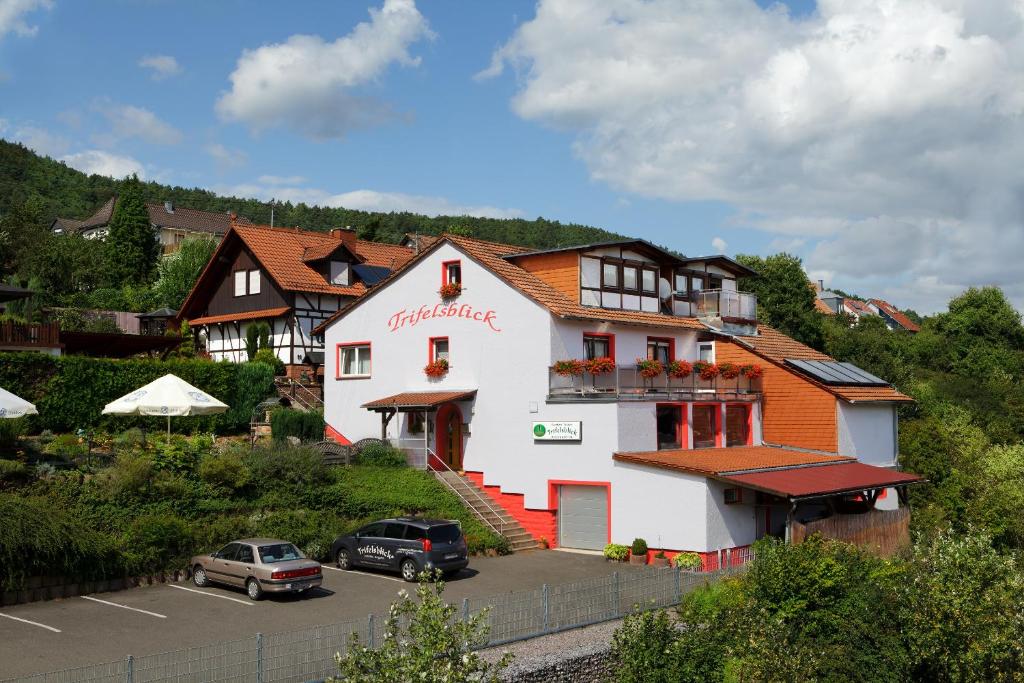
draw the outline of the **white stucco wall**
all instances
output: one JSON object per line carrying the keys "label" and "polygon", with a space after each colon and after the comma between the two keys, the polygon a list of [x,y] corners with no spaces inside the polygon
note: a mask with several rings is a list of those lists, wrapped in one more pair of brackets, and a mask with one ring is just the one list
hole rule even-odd
{"label": "white stucco wall", "polygon": [[612,499],[612,542],[626,544],[638,537],[644,538],[650,547],[680,550],[704,551],[718,548],[708,545],[707,528],[707,480],[694,475],[614,461]]}
{"label": "white stucco wall", "polygon": [[748,545],[755,541],[755,508],[752,504],[755,493],[749,490],[743,491],[743,502],[727,505],[724,501],[724,491],[729,486],[719,481],[709,480],[706,493],[707,544],[709,548],[720,549]]}
{"label": "white stucco wall", "polygon": [[840,454],[853,456],[864,463],[882,466],[894,466],[898,450],[897,437],[897,418],[896,407],[891,404],[852,404],[842,401],[836,401],[837,409],[837,422]]}

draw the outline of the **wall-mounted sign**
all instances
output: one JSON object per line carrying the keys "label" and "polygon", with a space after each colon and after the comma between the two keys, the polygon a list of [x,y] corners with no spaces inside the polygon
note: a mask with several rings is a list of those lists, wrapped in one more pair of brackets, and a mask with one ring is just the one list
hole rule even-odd
{"label": "wall-mounted sign", "polygon": [[573,422],[532,422],[532,431],[534,440],[547,441],[579,441],[582,437],[582,423],[578,421]]}
{"label": "wall-mounted sign", "polygon": [[477,322],[485,325],[495,332],[502,331],[496,325],[496,313],[493,309],[489,310],[477,309],[468,304],[453,303],[449,304],[438,303],[433,306],[424,305],[415,310],[403,309],[393,314],[388,321],[388,326],[391,332],[407,326],[412,327],[423,321],[436,318],[462,319]]}

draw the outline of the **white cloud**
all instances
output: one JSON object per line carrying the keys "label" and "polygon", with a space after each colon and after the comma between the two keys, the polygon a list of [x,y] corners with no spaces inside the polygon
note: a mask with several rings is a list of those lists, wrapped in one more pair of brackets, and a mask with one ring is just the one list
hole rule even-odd
{"label": "white cloud", "polygon": [[143,68],[151,69],[151,78],[154,80],[161,80],[182,73],[182,68],[174,56],[166,55],[148,55],[139,60],[138,65]]}
{"label": "white cloud", "polygon": [[87,150],[82,152],[66,155],[60,159],[68,165],[88,174],[95,174],[119,178],[134,174],[145,177],[145,167],[139,162],[131,157],[119,155],[100,150]]}
{"label": "white cloud", "polygon": [[542,0],[533,19],[520,25],[480,77],[495,76],[511,65],[521,84],[511,104],[518,116],[575,133],[574,150],[593,176],[619,191],[679,201],[716,199],[736,206],[738,222],[796,240],[806,239],[809,270],[833,272],[840,286],[902,287],[925,311],[941,307],[948,293],[971,284],[1000,284],[1019,305],[1024,304],[1024,286],[1015,267],[1024,257],[1024,194],[1018,179],[1024,156],[1024,8],[1018,0],[819,0],[816,13],[795,20],[779,4],[764,10],[752,0],[681,2],[674,0]]}
{"label": "white cloud", "polygon": [[258,178],[259,183],[267,185],[298,185],[303,183],[307,180],[302,176],[297,175],[287,176],[263,175]]}
{"label": "white cloud", "polygon": [[0,0],[0,39],[9,33],[24,37],[33,37],[38,31],[38,26],[30,24],[25,19],[26,15],[41,9],[48,10],[52,8],[53,4],[52,0]]}
{"label": "white cloud", "polygon": [[123,105],[100,99],[94,106],[111,124],[113,130],[108,134],[96,136],[96,142],[102,146],[108,146],[119,140],[131,138],[139,138],[149,143],[169,145],[181,143],[183,136],[181,132],[155,115],[151,110],[130,105]]}
{"label": "white cloud", "polygon": [[39,154],[56,158],[64,153],[70,148],[71,144],[67,138],[43,128],[30,124],[25,124],[12,128],[8,125],[0,125],[0,132],[21,143]]}
{"label": "white cloud", "polygon": [[364,189],[334,194],[316,188],[296,187],[264,182],[267,176],[263,176],[258,183],[213,188],[218,194],[242,197],[254,197],[265,201],[272,199],[330,207],[341,207],[358,210],[385,212],[409,212],[433,216],[442,215],[457,216],[466,215],[499,218],[511,218],[523,216],[521,210],[513,208],[504,208],[486,205],[474,205],[455,202],[443,197],[378,191]]}
{"label": "white cloud", "polygon": [[236,149],[231,149],[220,143],[212,143],[207,145],[204,149],[214,160],[219,168],[222,170],[244,166],[248,162],[248,157],[244,151]]}
{"label": "white cloud", "polygon": [[353,89],[379,78],[391,64],[418,66],[420,59],[409,54],[410,45],[421,39],[432,36],[426,20],[417,9],[413,0],[385,0],[382,9],[370,8],[370,22],[360,23],[347,35],[330,42],[316,35],[293,35],[284,42],[244,51],[230,77],[232,87],[216,102],[216,111],[223,120],[242,122],[257,131],[282,124],[315,139],[339,138],[351,129],[373,125],[394,116],[390,106],[383,102],[356,93]]}
{"label": "white cloud", "polygon": [[721,254],[725,254],[727,250],[728,246],[727,242],[720,237],[716,236],[711,241],[712,247],[716,253]]}

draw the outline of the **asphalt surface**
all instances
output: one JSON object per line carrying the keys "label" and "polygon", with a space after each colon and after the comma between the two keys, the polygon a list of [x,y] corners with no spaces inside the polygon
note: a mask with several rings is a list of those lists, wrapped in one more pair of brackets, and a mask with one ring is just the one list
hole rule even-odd
{"label": "asphalt surface", "polygon": [[[298,596],[270,596],[259,602],[251,602],[242,590],[222,587],[196,588],[193,583],[160,584],[115,592],[0,608],[0,679],[120,660],[128,655],[141,656],[217,642],[251,637],[260,632],[268,634],[366,617],[370,612],[383,616],[400,589],[412,587],[396,576],[367,570],[347,572],[325,567],[323,588]],[[478,597],[607,575],[628,565],[609,566],[600,556],[552,551],[531,551],[504,557],[472,558],[469,567],[447,583],[445,599],[454,602],[466,597]]]}

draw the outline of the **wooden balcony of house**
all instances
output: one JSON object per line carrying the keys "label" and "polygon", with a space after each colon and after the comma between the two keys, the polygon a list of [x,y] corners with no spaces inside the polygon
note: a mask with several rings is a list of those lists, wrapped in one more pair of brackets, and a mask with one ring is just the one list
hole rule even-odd
{"label": "wooden balcony of house", "polygon": [[735,378],[718,377],[708,380],[703,379],[696,373],[684,378],[673,378],[663,373],[653,378],[643,377],[635,364],[615,366],[615,371],[599,374],[586,373],[569,375],[559,374],[554,367],[549,367],[548,382],[548,402],[647,401],[655,400],[676,401],[722,401],[737,402],[758,400],[762,392],[762,381],[760,377],[751,379],[742,375]]}
{"label": "wooden balcony of house", "polygon": [[61,348],[60,331],[57,323],[24,323],[11,320],[1,320],[0,325],[0,348],[11,350],[23,349],[28,350],[47,348]]}

